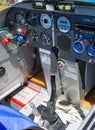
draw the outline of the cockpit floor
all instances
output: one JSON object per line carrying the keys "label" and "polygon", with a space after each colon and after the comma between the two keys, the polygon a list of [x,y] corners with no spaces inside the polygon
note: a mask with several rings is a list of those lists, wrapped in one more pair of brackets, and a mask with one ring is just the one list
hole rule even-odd
{"label": "cockpit floor", "polygon": [[85,98],[82,102],[83,105],[89,108],[92,108],[95,103],[95,87],[93,87],[89,93],[85,96]]}

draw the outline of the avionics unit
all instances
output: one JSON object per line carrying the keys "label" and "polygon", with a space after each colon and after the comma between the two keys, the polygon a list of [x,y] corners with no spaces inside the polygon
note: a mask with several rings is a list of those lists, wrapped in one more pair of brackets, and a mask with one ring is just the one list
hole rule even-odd
{"label": "avionics unit", "polygon": [[71,13],[56,12],[56,30],[56,39],[57,43],[56,43],[58,47],[59,48],[61,53],[60,52],[60,57],[64,58],[64,59],[72,61],[81,60],[85,62],[91,63],[95,63],[95,25],[95,17],[91,16],[77,14]]}

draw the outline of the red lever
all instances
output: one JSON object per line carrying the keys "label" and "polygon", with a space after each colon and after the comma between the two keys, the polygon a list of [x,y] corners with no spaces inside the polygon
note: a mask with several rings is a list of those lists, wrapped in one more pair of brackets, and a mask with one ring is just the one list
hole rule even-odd
{"label": "red lever", "polygon": [[2,40],[2,44],[5,45],[10,44],[8,43],[12,40],[8,38],[9,39],[5,38],[3,39]]}

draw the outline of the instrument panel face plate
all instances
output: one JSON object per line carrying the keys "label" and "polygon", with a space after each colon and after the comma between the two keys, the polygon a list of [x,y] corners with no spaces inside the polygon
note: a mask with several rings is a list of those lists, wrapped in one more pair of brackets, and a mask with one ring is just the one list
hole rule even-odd
{"label": "instrument panel face plate", "polygon": [[[91,15],[84,14],[81,12],[77,14],[77,12],[64,11],[54,10],[52,11],[44,9],[25,8],[19,7],[15,7],[10,9],[7,15],[6,24],[10,28],[11,28],[12,33],[16,34],[16,31],[19,27],[23,29],[24,28],[26,28],[28,32],[27,35],[28,43],[32,46],[38,48],[46,49],[47,50],[51,50],[51,48],[53,45],[53,41],[54,41],[56,46],[60,49],[60,53],[62,58],[68,60],[72,61],[81,60],[87,62],[95,63],[95,46],[93,46],[95,37],[94,31],[95,29],[94,27],[95,23],[95,16]],[[91,12],[95,12],[95,8],[91,9]],[[77,23],[79,28],[77,29]],[[87,39],[87,43],[83,43],[86,41]],[[90,40],[93,39],[93,42]],[[18,23],[22,23],[22,25],[20,24]],[[52,19],[53,17],[53,21]],[[54,20],[54,24],[53,22]]]}

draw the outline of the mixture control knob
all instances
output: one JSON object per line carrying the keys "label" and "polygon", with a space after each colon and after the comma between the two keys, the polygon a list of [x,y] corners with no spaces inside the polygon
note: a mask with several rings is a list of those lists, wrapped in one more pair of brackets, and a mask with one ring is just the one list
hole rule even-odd
{"label": "mixture control knob", "polygon": [[76,53],[80,54],[84,52],[85,46],[83,42],[78,40],[76,41],[75,41],[73,45],[73,49]]}
{"label": "mixture control knob", "polygon": [[17,38],[17,42],[20,43],[24,42],[25,38],[23,35],[19,35]]}
{"label": "mixture control knob", "polygon": [[87,48],[87,52],[89,56],[95,57],[95,45],[89,45]]}

